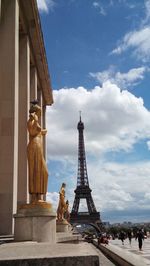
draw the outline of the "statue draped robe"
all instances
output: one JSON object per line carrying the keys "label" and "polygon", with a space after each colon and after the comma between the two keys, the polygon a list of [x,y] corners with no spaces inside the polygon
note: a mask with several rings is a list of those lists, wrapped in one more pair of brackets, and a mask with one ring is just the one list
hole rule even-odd
{"label": "statue draped robe", "polygon": [[46,194],[47,190],[48,174],[48,172],[45,160],[43,155],[42,140],[42,131],[41,127],[38,122],[38,118],[35,114],[31,114],[27,124],[27,126],[29,133],[29,143],[27,147],[27,153],[29,169],[29,193],[32,194]]}
{"label": "statue draped robe", "polygon": [[65,188],[63,187],[61,187],[59,194],[59,202],[57,210],[57,219],[61,221],[64,219],[64,214],[66,206],[65,199]]}

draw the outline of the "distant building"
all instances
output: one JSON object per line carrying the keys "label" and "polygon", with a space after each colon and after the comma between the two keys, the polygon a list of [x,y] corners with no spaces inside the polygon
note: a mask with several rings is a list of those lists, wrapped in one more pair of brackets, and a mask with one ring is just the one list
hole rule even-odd
{"label": "distant building", "polygon": [[106,221],[107,222],[103,222],[103,226],[107,228],[108,227],[110,227],[110,222]]}
{"label": "distant building", "polygon": [[26,202],[28,197],[27,180],[27,158],[26,151],[28,139],[26,126],[28,117],[28,112],[31,100],[38,99],[43,111],[42,114],[41,124],[44,128],[45,122],[45,115],[46,105],[50,105],[53,103],[52,92],[47,62],[39,16],[36,1],[34,0],[0,0],[0,234],[13,234],[13,214],[16,213],[17,204],[24,203]]}

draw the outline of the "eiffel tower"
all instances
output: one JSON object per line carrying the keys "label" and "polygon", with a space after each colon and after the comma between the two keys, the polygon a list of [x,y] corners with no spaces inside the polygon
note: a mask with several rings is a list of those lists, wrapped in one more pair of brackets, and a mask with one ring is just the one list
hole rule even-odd
{"label": "eiffel tower", "polygon": [[[78,169],[77,182],[77,186],[74,192],[75,192],[75,197],[71,213],[70,214],[70,222],[73,224],[77,223],[84,224],[90,224],[88,223],[96,224],[100,226],[101,224],[100,214],[96,209],[91,193],[92,191],[89,186],[88,176],[87,172],[86,159],[85,153],[84,138],[83,132],[84,128],[84,124],[81,120],[81,113],[80,116],[80,120],[78,123],[77,128],[79,132],[79,136],[78,157]],[[79,209],[80,199],[86,199],[87,206],[88,212],[79,212]]]}

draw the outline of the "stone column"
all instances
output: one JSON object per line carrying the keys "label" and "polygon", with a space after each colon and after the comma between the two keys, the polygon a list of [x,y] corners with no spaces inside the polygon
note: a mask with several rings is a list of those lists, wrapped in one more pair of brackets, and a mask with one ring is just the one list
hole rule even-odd
{"label": "stone column", "polygon": [[[33,65],[31,66],[30,67],[30,93],[29,102],[37,99],[37,70],[35,66]],[[29,202],[30,200],[30,195],[29,197]],[[28,111],[30,108],[29,106],[29,108]]]}
{"label": "stone column", "polygon": [[[42,127],[47,129],[46,124],[46,107],[44,104],[42,107]],[[43,153],[46,161],[47,158],[46,157],[47,154],[46,153],[46,138],[44,135],[43,142]]]}
{"label": "stone column", "polygon": [[[42,99],[42,93],[41,90],[38,88],[38,90],[37,90],[37,98],[39,103],[38,104],[41,108],[42,109],[43,99]],[[40,124],[42,127],[43,123],[42,124],[43,114],[42,113],[40,119],[39,119]],[[42,111],[43,111],[43,110]]]}
{"label": "stone column", "polygon": [[[44,103],[41,90],[39,89],[38,88],[37,98],[38,96],[39,105],[41,106],[42,112],[40,120],[40,124],[42,128],[46,128],[46,115],[45,117],[46,113],[46,105],[45,107]],[[43,147],[43,154],[46,161],[46,136],[44,136],[42,137]],[[44,200],[46,200],[46,195],[43,196]]]}
{"label": "stone column", "polygon": [[33,65],[30,70],[30,100],[33,101],[33,100],[37,99],[37,72],[35,67]]}
{"label": "stone column", "polygon": [[[38,96],[39,104],[41,108],[42,111],[40,119],[40,124],[42,128],[45,128],[45,120],[42,119],[46,118],[44,116],[43,110],[44,112],[43,104],[43,100],[42,93],[39,89],[38,92]],[[45,136],[42,137],[43,147],[43,154],[45,158]]]}
{"label": "stone column", "polygon": [[1,20],[1,0],[0,1],[0,22]]}
{"label": "stone column", "polygon": [[18,63],[19,59],[18,52],[19,30],[19,8],[17,0],[7,1],[9,0],[1,2],[3,14],[1,14],[0,29],[0,235],[5,234],[11,234],[13,230],[13,225],[12,214],[16,212],[17,194],[18,163]]}
{"label": "stone column", "polygon": [[[44,104],[42,107],[42,126],[45,130],[45,127],[47,130],[46,123],[46,107]],[[43,154],[46,161],[47,161],[47,150],[46,141],[47,137],[45,136],[43,136]],[[46,193],[43,197],[46,202]],[[47,133],[48,135],[48,132]]]}
{"label": "stone column", "polygon": [[26,35],[22,35],[20,36],[19,59],[19,134],[18,145],[19,143],[18,152],[18,205],[22,204],[27,202],[28,198],[29,197],[27,192],[28,190],[28,181],[27,160],[27,121],[29,116],[28,114],[29,108],[29,104],[30,76],[30,56],[29,41],[27,36]]}

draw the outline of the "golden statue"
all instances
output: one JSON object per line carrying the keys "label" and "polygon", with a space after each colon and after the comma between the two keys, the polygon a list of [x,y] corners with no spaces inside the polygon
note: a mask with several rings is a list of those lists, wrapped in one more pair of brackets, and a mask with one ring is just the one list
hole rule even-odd
{"label": "golden statue", "polygon": [[70,215],[69,206],[69,202],[67,199],[66,203],[65,212],[64,213],[64,217],[67,221],[68,223],[70,220]]}
{"label": "golden statue", "polygon": [[30,109],[29,112],[30,114],[29,119],[27,123],[27,127],[29,134],[29,142],[27,148],[27,153],[29,169],[29,192],[31,196],[31,203],[41,201],[44,194],[46,194],[47,190],[48,176],[48,172],[45,160],[43,155],[42,136],[43,136],[47,133],[47,129],[42,129],[38,121],[41,115],[41,107],[36,104],[33,104]]}
{"label": "golden statue", "polygon": [[64,214],[66,209],[65,194],[65,190],[66,184],[64,183],[63,182],[59,193],[59,202],[57,210],[57,217],[58,221],[63,221],[64,219]]}

